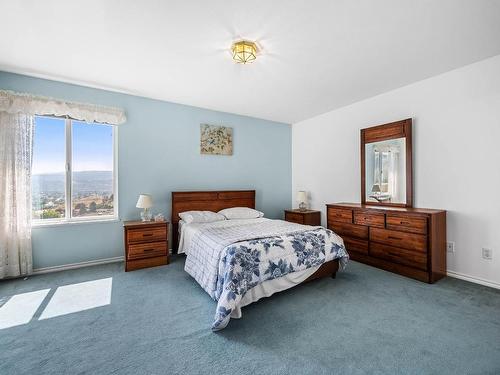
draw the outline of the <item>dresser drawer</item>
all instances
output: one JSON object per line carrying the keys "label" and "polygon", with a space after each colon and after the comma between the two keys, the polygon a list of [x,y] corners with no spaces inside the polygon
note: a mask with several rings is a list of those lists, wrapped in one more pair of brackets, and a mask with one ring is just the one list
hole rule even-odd
{"label": "dresser drawer", "polygon": [[347,250],[350,251],[354,251],[359,253],[368,254],[368,251],[369,245],[367,240],[354,239],[354,238],[347,237],[343,237],[344,244]]}
{"label": "dresser drawer", "polygon": [[370,255],[376,257],[394,262],[408,266],[414,267],[423,270],[427,270],[427,257],[426,253],[418,252],[395,247],[389,245],[385,245],[372,242],[370,245]]}
{"label": "dresser drawer", "polygon": [[331,221],[343,222],[352,223],[352,210],[347,209],[333,208],[328,208],[328,220]]}
{"label": "dresser drawer", "polygon": [[285,220],[291,222],[297,223],[300,224],[304,224],[304,217],[302,214],[287,212],[285,214]]}
{"label": "dresser drawer", "polygon": [[359,211],[354,211],[354,223],[356,224],[384,228],[385,226],[385,215],[382,213],[373,212]]}
{"label": "dresser drawer", "polygon": [[370,228],[370,240],[373,241],[401,248],[423,252],[427,252],[427,237],[423,235],[402,232],[390,230],[375,228]]}
{"label": "dresser drawer", "polygon": [[386,219],[386,228],[401,231],[420,234],[427,234],[427,217],[421,217],[409,216],[394,214],[387,214]]}
{"label": "dresser drawer", "polygon": [[153,257],[160,256],[167,256],[167,244],[166,240],[161,242],[152,242],[148,243],[138,244],[129,245],[128,250],[127,259],[136,259]]}
{"label": "dresser drawer", "polygon": [[363,239],[368,239],[368,230],[369,230],[367,226],[363,226],[352,224],[332,221],[329,225],[329,229],[333,230],[333,231],[341,236],[348,236]]}
{"label": "dresser drawer", "polygon": [[151,228],[129,229],[127,232],[127,241],[130,243],[138,242],[142,242],[149,241],[147,242],[166,240],[167,236],[167,230],[165,226],[160,227]]}

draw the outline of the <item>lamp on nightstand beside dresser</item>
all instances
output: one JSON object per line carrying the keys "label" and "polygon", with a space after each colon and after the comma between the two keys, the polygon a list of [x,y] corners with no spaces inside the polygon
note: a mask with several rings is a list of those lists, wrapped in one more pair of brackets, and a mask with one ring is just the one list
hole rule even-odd
{"label": "lamp on nightstand beside dresser", "polygon": [[152,221],[126,221],[124,225],[125,259],[125,271],[130,271],[138,269],[169,264],[168,253],[168,221],[162,221],[158,222]]}

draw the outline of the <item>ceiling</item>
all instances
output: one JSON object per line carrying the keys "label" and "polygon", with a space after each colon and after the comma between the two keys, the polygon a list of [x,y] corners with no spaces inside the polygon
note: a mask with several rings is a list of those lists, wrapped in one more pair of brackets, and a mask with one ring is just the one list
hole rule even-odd
{"label": "ceiling", "polygon": [[[500,1],[472,0],[262,0],[247,1],[233,0],[142,0],[22,1],[0,0],[0,70],[9,71],[124,92],[169,101],[289,123],[294,123],[334,109],[500,53]],[[229,50],[232,41],[241,38],[255,39],[263,51],[252,65],[238,65],[232,62]]]}

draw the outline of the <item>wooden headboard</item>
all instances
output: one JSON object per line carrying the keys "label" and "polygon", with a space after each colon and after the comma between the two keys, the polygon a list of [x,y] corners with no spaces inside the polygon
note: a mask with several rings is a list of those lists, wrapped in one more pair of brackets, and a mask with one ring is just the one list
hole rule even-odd
{"label": "wooden headboard", "polygon": [[172,192],[172,208],[171,212],[172,234],[173,244],[172,248],[174,253],[177,253],[178,243],[178,223],[180,219],[178,215],[179,213],[192,210],[203,210],[216,212],[226,208],[237,207],[244,207],[255,208],[255,190],[235,190],[233,191],[198,191]]}

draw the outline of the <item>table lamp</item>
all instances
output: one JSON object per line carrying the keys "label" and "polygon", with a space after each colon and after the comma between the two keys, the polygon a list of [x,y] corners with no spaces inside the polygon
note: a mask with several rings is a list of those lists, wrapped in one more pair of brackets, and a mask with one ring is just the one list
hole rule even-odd
{"label": "table lamp", "polygon": [[307,192],[305,191],[298,191],[296,198],[297,202],[299,202],[299,208],[301,211],[305,211],[307,208]]}
{"label": "table lamp", "polygon": [[140,194],[136,205],[137,208],[142,208],[143,210],[141,213],[141,220],[144,221],[151,221],[152,217],[152,215],[150,209],[153,205],[153,203],[151,195],[147,194]]}

